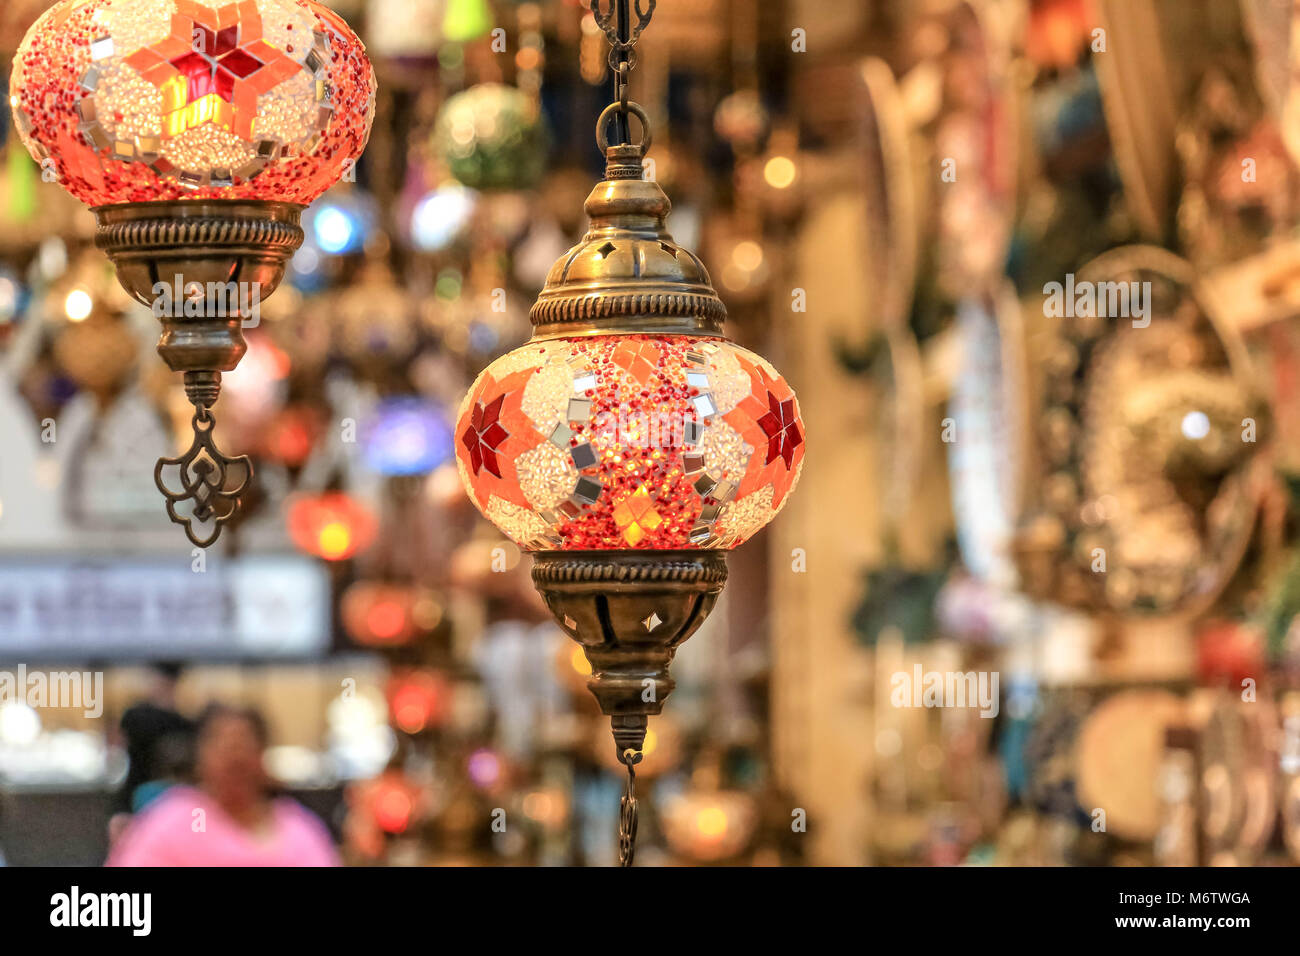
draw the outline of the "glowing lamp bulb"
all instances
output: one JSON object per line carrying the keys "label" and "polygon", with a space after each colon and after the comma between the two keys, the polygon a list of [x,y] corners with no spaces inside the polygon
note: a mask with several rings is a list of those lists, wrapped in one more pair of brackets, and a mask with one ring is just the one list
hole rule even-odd
{"label": "glowing lamp bulb", "polygon": [[47,10],[29,29],[15,55],[10,101],[19,135],[33,157],[72,195],[89,205],[184,199],[254,199],[306,204],[347,173],[364,148],[373,118],[375,79],[362,44],[342,18],[314,0],[64,0]]}

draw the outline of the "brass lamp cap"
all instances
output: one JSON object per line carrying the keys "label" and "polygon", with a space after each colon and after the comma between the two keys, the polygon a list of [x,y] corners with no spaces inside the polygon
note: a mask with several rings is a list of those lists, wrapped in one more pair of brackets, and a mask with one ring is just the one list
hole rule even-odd
{"label": "brass lamp cap", "polygon": [[610,146],[605,180],[596,185],[584,204],[592,222],[582,240],[552,266],[540,295],[530,311],[534,340],[562,336],[626,333],[679,334],[721,336],[727,310],[714,289],[705,266],[694,253],[676,244],[667,230],[665,221],[672,204],[656,182],[643,180],[640,146]]}

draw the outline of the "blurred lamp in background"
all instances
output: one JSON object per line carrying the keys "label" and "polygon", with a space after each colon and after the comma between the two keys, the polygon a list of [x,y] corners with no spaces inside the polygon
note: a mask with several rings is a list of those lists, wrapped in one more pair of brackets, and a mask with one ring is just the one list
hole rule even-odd
{"label": "blurred lamp in background", "polygon": [[96,244],[114,261],[120,282],[135,299],[151,307],[164,326],[158,349],[172,370],[184,372],[186,394],[195,407],[193,445],[182,457],[160,460],[154,475],[173,521],[183,526],[194,545],[208,547],[234,512],[252,471],[249,459],[223,456],[212,440],[212,409],[220,390],[221,372],[235,368],[246,348],[240,327],[257,322],[260,301],[273,292],[284,275],[286,261],[302,242],[301,209],[341,177],[350,179],[373,120],[375,80],[361,42],[341,18],[313,0],[245,0],[202,4],[189,0],[63,0],[36,20],[17,50],[9,98],[20,137],[44,172],[96,212]]}
{"label": "blurred lamp in background", "polygon": [[349,255],[361,252],[374,230],[378,214],[374,200],[368,195],[354,188],[345,191],[341,188],[309,206],[303,214],[303,226],[307,233],[307,239],[323,254],[336,256]]}
{"label": "blurred lamp in background", "polygon": [[290,536],[295,545],[307,553],[328,561],[341,561],[352,557],[367,548],[373,541],[379,525],[374,514],[359,501],[341,492],[326,492],[319,494],[302,493],[294,496],[288,504],[287,524]]}
{"label": "blurred lamp in background", "polygon": [[[629,769],[620,836],[620,861],[631,864],[636,824],[633,766],[643,756],[649,716],[659,713],[674,684],[667,671],[676,648],[701,626],[727,579],[724,552],[748,539],[776,515],[798,479],[804,455],[804,428],[792,389],[768,362],[723,337],[724,309],[699,258],[673,241],[664,224],[671,205],[658,184],[642,177],[651,133],[643,109],[626,100],[627,66],[637,35],[649,20],[655,3],[637,3],[633,25],[627,0],[610,5],[593,4],[593,13],[611,41],[618,99],[598,119],[597,140],[607,159],[606,176],[585,201],[591,227],[581,241],[555,264],[530,315],[535,330],[531,342],[494,362],[480,375],[464,401],[455,431],[460,475],[471,498],[487,518],[535,556],[533,579],[556,620],[584,649],[592,671],[588,686],[612,722],[618,758]],[[643,143],[631,143],[627,122],[632,114],[642,123]],[[619,142],[610,145],[605,132],[613,119]]]}
{"label": "blurred lamp in background", "polygon": [[362,450],[366,465],[379,474],[394,477],[428,474],[452,456],[452,436],[441,409],[428,400],[415,396],[392,396],[382,400],[362,432]]}
{"label": "blurred lamp in background", "polygon": [[515,88],[495,83],[483,83],[449,97],[439,113],[433,133],[433,147],[454,178],[466,187],[477,190],[513,190],[534,186],[545,171],[549,134],[537,100]]}

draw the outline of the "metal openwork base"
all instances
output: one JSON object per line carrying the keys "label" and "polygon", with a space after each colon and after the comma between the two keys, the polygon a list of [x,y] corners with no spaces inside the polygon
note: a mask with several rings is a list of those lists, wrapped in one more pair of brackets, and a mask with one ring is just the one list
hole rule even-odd
{"label": "metal openwork base", "polygon": [[620,829],[620,865],[631,866],[636,832],[635,766],[641,759],[649,716],[659,714],[674,685],[668,669],[676,649],[698,629],[713,607],[728,577],[724,552],[698,550],[616,551],[540,552],[534,554],[533,580],[556,621],[582,648],[593,670],[588,685],[605,715],[610,716],[618,759],[628,768],[628,783],[623,799]]}
{"label": "metal openwork base", "polygon": [[237,513],[241,494],[253,474],[248,456],[228,457],[218,449],[211,434],[215,423],[211,410],[220,392],[221,372],[234,369],[246,350],[242,326],[257,323],[261,301],[273,293],[282,280],[290,257],[302,245],[301,205],[251,200],[177,200],[106,205],[94,209],[98,225],[94,242],[113,261],[120,284],[139,302],[150,307],[163,326],[157,350],[172,370],[184,373],[186,394],[195,407],[193,444],[183,456],[158,461],[154,481],[167,500],[167,512],[196,546],[207,547],[217,540],[225,522]]}

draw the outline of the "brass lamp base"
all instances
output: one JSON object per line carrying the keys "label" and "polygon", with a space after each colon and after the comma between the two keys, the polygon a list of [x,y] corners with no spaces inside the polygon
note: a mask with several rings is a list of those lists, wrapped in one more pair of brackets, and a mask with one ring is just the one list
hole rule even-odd
{"label": "brass lamp base", "polygon": [[593,671],[588,686],[605,715],[610,715],[619,758],[628,750],[641,751],[649,716],[658,714],[675,685],[668,670],[676,649],[698,629],[713,607],[728,577],[724,552],[697,550],[646,551],[615,551],[535,552],[532,579],[555,619],[571,638],[581,644]]}
{"label": "brass lamp base", "polygon": [[635,765],[641,758],[650,715],[658,715],[675,685],[668,670],[676,649],[698,629],[713,608],[728,576],[724,552],[700,550],[612,551],[538,552],[534,554],[533,581],[557,623],[582,646],[593,673],[587,685],[611,721],[617,757],[628,769],[627,787],[621,803],[620,865],[631,866],[636,832]]}
{"label": "brass lamp base", "polygon": [[[224,523],[238,511],[240,494],[253,474],[248,456],[230,457],[221,453],[213,441],[211,408],[220,393],[221,372],[233,370],[247,349],[241,328],[257,323],[261,301],[274,292],[282,280],[290,257],[303,243],[300,204],[252,200],[177,200],[106,205],[94,208],[97,224],[95,243],[112,260],[120,283],[135,300],[150,307],[163,326],[157,350],[172,370],[184,373],[186,394],[195,407],[193,444],[183,456],[158,461],[154,480],[166,499],[170,520],[183,526],[192,543],[205,548],[216,540]],[[179,490],[173,490],[164,473],[174,467]]]}

